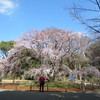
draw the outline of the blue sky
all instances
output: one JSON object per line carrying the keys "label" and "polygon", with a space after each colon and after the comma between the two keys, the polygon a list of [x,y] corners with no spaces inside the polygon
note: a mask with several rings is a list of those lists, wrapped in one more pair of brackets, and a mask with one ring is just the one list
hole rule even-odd
{"label": "blue sky", "polygon": [[76,32],[81,31],[79,32],[83,32],[85,31],[84,27],[79,24],[79,22],[75,21],[64,8],[69,7],[71,5],[71,1],[73,0],[0,0],[0,41],[4,41],[17,40],[22,34],[23,33],[34,29],[37,30],[41,30],[47,28],[53,27],[65,30],[71,30]]}

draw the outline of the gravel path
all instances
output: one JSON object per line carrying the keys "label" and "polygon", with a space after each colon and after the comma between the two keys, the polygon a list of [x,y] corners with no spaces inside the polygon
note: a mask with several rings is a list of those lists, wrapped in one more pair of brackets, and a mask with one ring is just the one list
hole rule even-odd
{"label": "gravel path", "polygon": [[67,93],[63,92],[40,92],[36,91],[38,92],[34,91],[18,91],[8,90],[10,91],[6,90],[0,89],[0,100],[100,100],[100,91],[90,92],[92,91],[85,93],[68,93],[66,92]]}

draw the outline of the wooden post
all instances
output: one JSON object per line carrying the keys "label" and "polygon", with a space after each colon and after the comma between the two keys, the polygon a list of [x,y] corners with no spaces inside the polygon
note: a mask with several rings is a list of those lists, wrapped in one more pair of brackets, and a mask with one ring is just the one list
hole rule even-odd
{"label": "wooden post", "polygon": [[2,87],[4,90],[4,83],[2,83]]}
{"label": "wooden post", "polygon": [[14,85],[16,85],[15,89],[17,90],[17,83]]}
{"label": "wooden post", "polygon": [[47,84],[47,92],[48,90],[48,82]]}
{"label": "wooden post", "polygon": [[65,92],[67,92],[67,87],[65,87]]}
{"label": "wooden post", "polygon": [[32,89],[32,82],[30,82],[30,92]]}
{"label": "wooden post", "polygon": [[65,88],[65,92],[69,92],[67,91],[68,85],[69,83],[67,81],[67,86]]}
{"label": "wooden post", "polygon": [[92,79],[92,90],[94,90],[94,83]]}

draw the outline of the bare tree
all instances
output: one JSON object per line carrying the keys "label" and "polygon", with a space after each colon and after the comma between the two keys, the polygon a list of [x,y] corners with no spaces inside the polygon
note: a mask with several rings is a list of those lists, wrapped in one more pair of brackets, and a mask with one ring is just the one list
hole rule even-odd
{"label": "bare tree", "polygon": [[84,25],[88,28],[90,33],[95,33],[95,34],[98,40],[99,37],[100,39],[100,0],[82,0],[77,2],[77,0],[72,4],[74,5],[70,8],[69,9],[70,13],[73,17],[79,21],[80,21],[80,23]]}

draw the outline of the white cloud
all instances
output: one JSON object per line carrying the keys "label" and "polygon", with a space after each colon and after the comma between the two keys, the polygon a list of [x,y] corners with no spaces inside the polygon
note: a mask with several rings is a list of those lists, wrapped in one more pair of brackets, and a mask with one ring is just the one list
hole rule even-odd
{"label": "white cloud", "polygon": [[17,4],[11,0],[0,0],[0,13],[8,15],[11,15],[16,7],[17,7]]}

